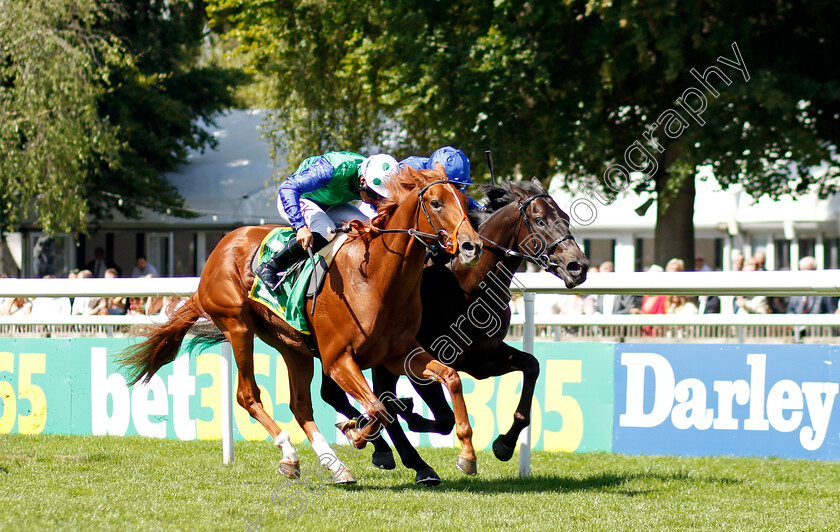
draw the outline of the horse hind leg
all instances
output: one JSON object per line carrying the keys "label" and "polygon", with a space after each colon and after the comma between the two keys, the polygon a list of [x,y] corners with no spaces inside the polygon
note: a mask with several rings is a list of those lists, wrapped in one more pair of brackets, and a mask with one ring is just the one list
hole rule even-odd
{"label": "horse hind leg", "polygon": [[254,372],[253,350],[254,332],[238,321],[224,321],[220,320],[217,325],[231,345],[237,365],[238,370],[236,395],[238,404],[243,408],[268,431],[276,446],[282,451],[283,455],[279,468],[280,472],[291,478],[296,478],[300,476],[300,466],[298,456],[288,433],[280,428],[266,412],[260,400],[260,390],[256,383]]}
{"label": "horse hind leg", "polygon": [[477,474],[476,456],[472,441],[472,431],[462,390],[460,378],[455,370],[434,359],[416,343],[408,354],[390,360],[386,366],[392,373],[405,374],[414,380],[422,382],[436,381],[445,384],[449,390],[453,405],[455,420],[455,431],[461,445],[462,449],[458,456],[456,464],[459,469],[469,475]]}
{"label": "horse hind leg", "polygon": [[[427,486],[432,486],[440,484],[441,480],[439,476],[432,467],[425,462],[408,440],[400,424],[390,422],[386,429],[402,462],[406,467],[415,470],[415,483]],[[372,369],[374,391],[380,399],[392,417],[405,414],[401,410],[408,408],[401,402],[387,399],[396,399],[396,386],[398,377],[380,365]],[[439,390],[439,385],[435,383]]]}
{"label": "horse hind leg", "polygon": [[322,435],[314,420],[310,388],[314,370],[314,362],[311,356],[286,350],[283,354],[288,371],[290,390],[290,406],[297,422],[304,431],[312,447],[318,458],[319,466],[330,471],[332,482],[336,484],[351,484],[356,483],[356,478],[347,466],[340,460],[335,452]]}

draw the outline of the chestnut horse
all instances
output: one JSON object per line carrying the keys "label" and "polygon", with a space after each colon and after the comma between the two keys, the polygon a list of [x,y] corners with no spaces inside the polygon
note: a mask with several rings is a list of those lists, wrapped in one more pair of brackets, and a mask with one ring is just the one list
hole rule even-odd
{"label": "chestnut horse", "polygon": [[283,355],[289,374],[291,409],[323,465],[331,469],[334,483],[355,483],[355,478],[324,439],[314,421],[310,393],[314,357],[320,356],[324,373],[365,407],[371,422],[353,432],[353,444],[360,449],[392,418],[367,384],[360,370],[382,365],[396,374],[410,374],[446,384],[452,397],[456,420],[456,433],[463,447],[456,465],[469,474],[475,474],[475,453],[471,442],[472,432],[457,373],[425,353],[415,339],[421,316],[419,289],[427,248],[439,244],[456,253],[465,266],[476,264],[481,255],[482,242],[465,215],[466,197],[448,182],[440,164],[433,170],[406,169],[391,180],[391,196],[383,200],[370,227],[355,221],[353,233],[339,250],[329,268],[315,308],[307,301],[310,330],[317,346],[317,355],[309,349],[304,335],[273,314],[268,308],[247,298],[255,277],[249,268],[253,255],[273,226],[241,227],[226,235],[211,253],[203,270],[197,292],[166,323],[151,330],[148,339],[124,352],[119,362],[129,367],[131,383],[150,378],[161,366],[174,360],[184,337],[199,318],[207,315],[218,329],[210,333],[207,327],[195,327],[193,342],[211,344],[225,339],[231,344],[238,368],[237,402],[266,429],[284,455],[279,470],[291,478],[300,475],[299,460],[289,437],[264,410],[254,375],[253,342],[255,334]]}
{"label": "chestnut horse", "polygon": [[[511,183],[503,187],[485,185],[481,188],[488,198],[484,213],[470,213],[486,246],[479,264],[468,270],[453,262],[449,265],[434,263],[425,268],[421,285],[423,316],[417,339],[432,355],[459,371],[464,371],[478,380],[520,370],[523,374],[523,387],[510,429],[495,440],[492,450],[498,459],[506,461],[511,458],[520,432],[529,424],[533,392],[539,373],[539,363],[534,356],[504,343],[511,317],[509,306],[511,276],[526,260],[561,278],[569,289],[585,281],[589,262],[569,231],[569,217],[557,205],[536,178],[531,182]],[[434,413],[435,420],[426,420],[401,403],[399,412],[389,404],[388,408],[405,419],[411,431],[449,433],[454,423],[453,414],[438,384],[419,384],[412,380],[412,384]],[[398,422],[386,427],[404,465],[415,470],[417,483],[431,485],[439,483],[439,477],[422,459],[406,438]],[[349,419],[359,415],[339,388],[327,379],[322,379],[321,397]],[[385,368],[373,368],[374,390],[381,396],[395,393],[397,377]],[[373,459],[375,466],[390,469],[394,467],[393,457],[387,443],[381,437],[372,441],[376,450]]]}

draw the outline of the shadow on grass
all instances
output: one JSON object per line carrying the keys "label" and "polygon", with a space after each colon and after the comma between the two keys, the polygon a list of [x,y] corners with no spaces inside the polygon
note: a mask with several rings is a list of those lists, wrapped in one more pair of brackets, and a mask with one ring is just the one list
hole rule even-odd
{"label": "shadow on grass", "polygon": [[559,493],[586,492],[601,492],[635,496],[660,491],[664,486],[675,482],[691,484],[713,484],[730,485],[741,484],[743,480],[713,477],[698,477],[683,473],[658,474],[645,472],[621,474],[604,473],[581,478],[575,478],[558,475],[536,475],[525,478],[490,479],[474,478],[463,478],[455,481],[449,480],[436,487],[426,487],[411,483],[405,483],[392,486],[375,486],[359,484],[337,488],[354,491],[379,490],[386,491],[407,490],[444,492],[503,493],[533,493],[550,492]]}

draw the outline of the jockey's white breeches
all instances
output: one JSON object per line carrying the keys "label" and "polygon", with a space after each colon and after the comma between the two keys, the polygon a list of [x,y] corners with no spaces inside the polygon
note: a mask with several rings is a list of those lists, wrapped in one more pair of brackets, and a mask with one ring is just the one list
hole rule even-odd
{"label": "jockey's white breeches", "polygon": [[[365,223],[369,223],[369,216],[360,209],[349,203],[341,204],[324,209],[314,202],[305,198],[301,198],[299,205],[300,210],[306,224],[313,233],[318,233],[328,241],[332,240],[335,236],[334,229],[343,223],[352,220],[358,220]],[[277,206],[283,224],[292,225],[278,195]],[[375,212],[362,201],[361,207],[368,207],[365,211]]]}

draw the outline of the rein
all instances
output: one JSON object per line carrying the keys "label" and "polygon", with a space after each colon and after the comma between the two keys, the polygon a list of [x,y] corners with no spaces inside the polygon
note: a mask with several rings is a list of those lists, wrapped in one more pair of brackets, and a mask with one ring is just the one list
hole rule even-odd
{"label": "rein", "polygon": [[[545,270],[551,266],[556,267],[560,265],[551,261],[549,256],[557,246],[568,240],[574,240],[574,236],[570,233],[556,239],[546,248],[544,253],[537,257],[527,254],[519,252],[495,242],[479,233],[480,237],[497,248],[504,252],[505,256],[511,256],[519,258],[534,264]],[[536,239],[537,235],[532,228],[530,220],[526,212],[527,206],[536,199],[541,197],[552,198],[549,194],[542,193],[531,196],[524,201],[517,201],[520,214],[519,219],[524,222],[529,232],[530,239]]]}

